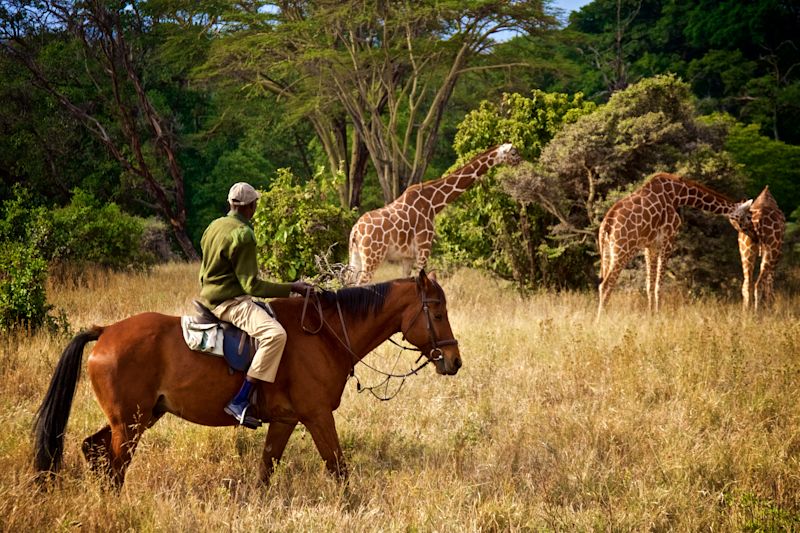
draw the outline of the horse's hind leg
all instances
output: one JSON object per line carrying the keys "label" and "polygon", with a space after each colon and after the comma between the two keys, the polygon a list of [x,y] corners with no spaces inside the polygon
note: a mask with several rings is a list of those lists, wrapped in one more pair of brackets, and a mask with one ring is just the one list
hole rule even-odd
{"label": "horse's hind leg", "polygon": [[[98,431],[84,440],[82,446],[83,453],[90,467],[93,472],[107,476],[116,482],[119,475],[114,467],[114,458],[111,454],[112,448],[112,430],[111,426],[107,424]],[[154,413],[147,424],[146,428],[150,427],[161,417],[163,413]],[[138,431],[139,437],[145,428]],[[124,470],[121,477],[124,478]],[[134,452],[131,449],[130,454]],[[122,480],[119,480],[119,486]]]}
{"label": "horse's hind leg", "polygon": [[151,413],[144,413],[138,411],[130,416],[113,419],[111,425],[110,460],[110,467],[111,478],[115,486],[119,488],[123,485],[126,472],[141,436],[145,429],[151,426],[154,421],[151,417]]}
{"label": "horse's hind leg", "polygon": [[88,437],[83,441],[82,448],[83,453],[92,471],[96,473],[111,476],[111,458],[109,454],[111,447],[111,427],[106,425],[94,434]]}

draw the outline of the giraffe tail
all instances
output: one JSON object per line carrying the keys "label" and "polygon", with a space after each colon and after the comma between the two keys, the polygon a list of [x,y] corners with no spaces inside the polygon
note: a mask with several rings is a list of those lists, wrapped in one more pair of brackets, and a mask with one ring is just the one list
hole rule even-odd
{"label": "giraffe tail", "polygon": [[604,219],[600,227],[598,237],[598,244],[600,255],[600,271],[599,275],[595,275],[592,271],[592,277],[598,287],[602,284],[607,274],[609,257],[606,255],[609,253],[607,249],[609,236],[608,234],[609,230]]}
{"label": "giraffe tail", "polygon": [[356,240],[356,228],[354,227],[351,231],[349,242],[349,260],[348,269],[349,275],[348,284],[353,284],[357,282],[363,267]]}

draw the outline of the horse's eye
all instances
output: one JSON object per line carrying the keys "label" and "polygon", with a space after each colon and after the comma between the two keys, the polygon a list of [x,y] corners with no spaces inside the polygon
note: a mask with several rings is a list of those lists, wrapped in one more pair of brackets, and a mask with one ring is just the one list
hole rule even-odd
{"label": "horse's eye", "polygon": [[442,314],[434,314],[434,319],[437,320],[442,320],[443,316]]}

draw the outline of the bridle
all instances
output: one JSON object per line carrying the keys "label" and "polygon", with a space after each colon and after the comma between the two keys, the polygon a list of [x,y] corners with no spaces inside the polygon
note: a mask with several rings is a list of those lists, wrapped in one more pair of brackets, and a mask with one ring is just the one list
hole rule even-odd
{"label": "bridle", "polygon": [[[428,298],[421,284],[417,280],[417,293],[420,299],[421,306],[405,330],[401,329],[402,338],[407,340],[406,332],[411,328],[423,313],[426,319],[426,327],[428,334],[430,348],[427,352],[421,348],[401,345],[390,338],[388,340],[403,350],[421,352],[415,363],[416,365],[424,355],[426,360],[405,374],[388,373],[378,369],[365,362],[353,352],[341,308],[337,299],[336,306],[342,330],[343,338],[332,328],[324,318],[321,302],[316,292],[314,305],[320,320],[320,325],[316,329],[306,328],[305,323],[306,313],[311,294],[311,289],[306,290],[301,317],[301,329],[310,334],[318,334],[325,326],[329,331],[345,349],[351,357],[351,367],[350,376],[356,379],[358,393],[367,390],[382,402],[391,399],[401,390],[406,378],[417,373],[429,363],[443,360],[443,353],[440,347],[458,345],[458,341],[454,338],[439,340],[436,334],[430,312],[430,304],[441,304],[441,298]],[[384,381],[377,385],[366,387],[362,386],[355,374],[355,367],[356,363],[361,363],[375,372],[385,376]],[[403,381],[396,391],[389,397],[378,396],[373,390],[387,384],[390,378],[401,378]]]}
{"label": "bridle", "polygon": [[[421,301],[421,307],[410,322],[408,328],[409,330],[424,311],[426,321],[426,328],[428,333],[430,348],[427,353],[422,348],[415,348],[405,347],[403,348],[421,352],[420,359],[424,354],[427,358],[426,364],[429,362],[436,362],[443,359],[443,354],[441,347],[445,346],[458,345],[458,341],[454,338],[439,340],[433,327],[433,321],[431,317],[429,304],[441,304],[441,298],[428,298],[425,293],[423,288],[419,282],[417,282],[417,292]],[[403,338],[407,340],[406,332],[401,330]]]}

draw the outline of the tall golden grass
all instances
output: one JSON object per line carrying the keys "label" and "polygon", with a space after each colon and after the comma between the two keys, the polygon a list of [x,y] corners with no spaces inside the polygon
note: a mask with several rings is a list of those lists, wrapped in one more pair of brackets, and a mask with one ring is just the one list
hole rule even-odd
{"label": "tall golden grass", "polygon": [[[63,475],[57,489],[39,493],[32,484],[30,424],[68,337],[44,333],[6,335],[0,342],[0,522],[3,531],[101,530],[106,531],[450,531],[587,530],[719,531],[800,529],[800,359],[800,300],[780,295],[772,312],[759,317],[743,315],[738,304],[664,294],[665,306],[659,316],[648,316],[640,294],[615,292],[606,315],[595,323],[595,294],[543,293],[525,297],[476,271],[462,270],[440,280],[447,294],[451,322],[460,344],[465,365],[456,377],[440,377],[429,368],[407,381],[395,399],[383,403],[349,385],[335,418],[352,475],[346,487],[329,478],[307,432],[299,427],[270,486],[258,485],[257,471],[265,430],[200,427],[168,415],[144,435],[121,494],[110,492],[88,472],[79,449],[81,440],[105,423],[85,377],[80,381],[66,437]],[[65,310],[73,329],[111,322],[142,311],[187,314],[196,286],[197,265],[171,264],[147,274],[87,273],[87,286],[50,286],[49,301]],[[368,358],[372,365],[403,370],[413,365],[413,356],[387,344]],[[356,371],[365,385],[379,380],[360,364]],[[384,279],[398,273],[384,269]]]}

